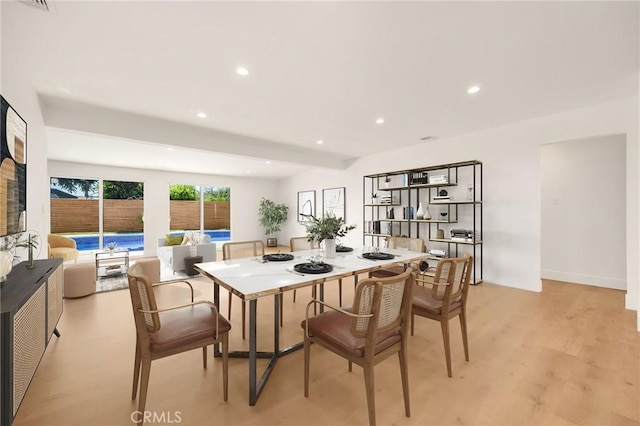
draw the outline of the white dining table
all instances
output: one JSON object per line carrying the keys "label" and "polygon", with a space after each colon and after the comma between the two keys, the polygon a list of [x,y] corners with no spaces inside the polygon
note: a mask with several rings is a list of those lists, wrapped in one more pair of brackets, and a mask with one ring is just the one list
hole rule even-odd
{"label": "white dining table", "polygon": [[[307,263],[310,258],[318,254],[318,250],[298,251],[290,253],[295,258],[287,261],[264,261],[260,256],[194,264],[195,268],[214,282],[214,303],[219,308],[220,297],[219,288],[223,287],[249,304],[249,351],[230,351],[229,357],[249,358],[249,405],[254,406],[277,362],[279,357],[303,348],[302,342],[283,349],[280,348],[279,333],[280,294],[295,289],[316,285],[320,285],[319,299],[323,298],[323,283],[347,277],[354,276],[357,284],[358,275],[400,263],[408,264],[426,258],[428,254],[397,249],[383,248],[381,252],[391,254],[393,258],[385,260],[371,260],[364,257],[362,249],[357,249],[351,252],[337,253],[335,258],[325,258],[324,262],[333,266],[332,271],[320,274],[301,273],[294,270],[296,264]],[[256,319],[257,315],[257,299],[274,295],[274,352],[257,352]],[[270,362],[260,379],[257,378],[257,358],[269,358]],[[218,347],[215,354],[219,355]]]}

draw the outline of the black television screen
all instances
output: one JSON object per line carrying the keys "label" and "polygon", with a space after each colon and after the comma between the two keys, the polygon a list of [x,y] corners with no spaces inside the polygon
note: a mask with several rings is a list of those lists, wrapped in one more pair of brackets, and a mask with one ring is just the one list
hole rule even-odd
{"label": "black television screen", "polygon": [[27,124],[5,99],[1,95],[1,121],[2,125],[1,134],[0,175],[0,236],[23,232],[26,228],[26,180]]}

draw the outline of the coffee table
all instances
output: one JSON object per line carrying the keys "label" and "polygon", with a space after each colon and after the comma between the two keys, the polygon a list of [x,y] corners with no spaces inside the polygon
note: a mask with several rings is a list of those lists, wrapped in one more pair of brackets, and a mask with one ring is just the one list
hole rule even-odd
{"label": "coffee table", "polygon": [[122,249],[108,250],[96,252],[95,256],[96,270],[96,278],[115,276],[123,274],[127,272],[129,265],[129,250],[125,248]]}

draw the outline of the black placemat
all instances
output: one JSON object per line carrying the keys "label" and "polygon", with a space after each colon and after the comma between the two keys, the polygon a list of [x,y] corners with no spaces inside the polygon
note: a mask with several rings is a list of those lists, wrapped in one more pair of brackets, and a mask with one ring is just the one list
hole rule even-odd
{"label": "black placemat", "polygon": [[393,254],[380,252],[372,252],[368,253],[363,253],[362,257],[367,259],[374,260],[389,260],[394,258],[395,257]]}
{"label": "black placemat", "polygon": [[287,261],[295,259],[293,258],[295,257],[291,254],[283,253],[277,253],[273,254],[267,254],[262,256],[263,260],[270,261]]}
{"label": "black placemat", "polygon": [[336,246],[336,252],[352,252],[353,250],[353,248],[345,246]]}
{"label": "black placemat", "polygon": [[303,263],[294,265],[294,270],[301,273],[318,274],[330,272],[333,270],[333,266],[322,262],[320,263]]}

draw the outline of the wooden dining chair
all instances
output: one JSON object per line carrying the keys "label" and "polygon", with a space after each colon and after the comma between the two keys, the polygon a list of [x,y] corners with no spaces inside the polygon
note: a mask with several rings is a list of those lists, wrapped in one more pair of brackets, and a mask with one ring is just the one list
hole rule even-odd
{"label": "wooden dining chair", "polygon": [[[315,343],[333,352],[349,361],[349,372],[353,362],[363,367],[368,408],[369,424],[375,426],[375,403],[374,366],[385,359],[398,352],[399,359],[406,417],[410,417],[410,410],[407,357],[407,336],[412,294],[415,283],[415,268],[411,267],[401,274],[385,278],[372,278],[364,279],[357,285],[352,307],[338,308],[315,299],[307,303],[306,318],[301,325],[304,330],[304,396],[309,397],[309,372],[311,343]],[[320,304],[331,309],[317,316],[309,317],[310,306]]]}
{"label": "wooden dining chair", "polygon": [[414,335],[414,320],[416,315],[440,322],[442,331],[448,376],[452,378],[449,330],[449,319],[459,316],[466,362],[469,358],[466,315],[466,306],[472,267],[472,256],[466,254],[462,257],[440,259],[436,267],[435,277],[431,278],[419,275],[418,284],[414,290],[411,317],[411,335]]}
{"label": "wooden dining chair", "polygon": [[[416,238],[393,236],[387,237],[387,247],[393,249],[399,249],[422,253],[425,252],[425,244],[423,238]],[[403,272],[405,268],[403,264],[398,264],[389,267],[373,271],[368,275],[371,277],[376,277],[380,278],[387,277],[399,274]]]}
{"label": "wooden dining chair", "polygon": [[[137,262],[127,270],[127,274],[136,330],[136,343],[132,398],[136,398],[139,384],[139,395],[138,412],[144,414],[152,361],[201,347],[203,351],[203,368],[207,367],[207,345],[222,343],[223,397],[226,402],[228,398],[228,336],[231,326],[227,320],[219,314],[214,304],[209,301],[193,301],[193,291],[191,287],[191,302],[161,309],[157,306],[154,289],[164,283],[153,283],[145,268],[145,262]],[[141,415],[136,423],[141,424],[145,417]]]}
{"label": "wooden dining chair", "polygon": [[[229,242],[223,244],[222,249],[223,260],[227,260],[234,259],[252,257],[261,257],[265,254],[264,249],[264,243],[259,240],[250,240],[252,241]],[[246,339],[246,306],[244,302],[242,304],[242,338]],[[231,320],[231,310],[233,297],[231,291],[229,291],[228,304],[228,319]]]}

